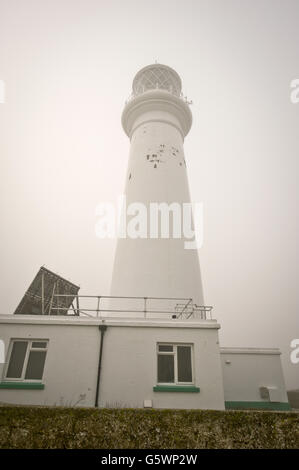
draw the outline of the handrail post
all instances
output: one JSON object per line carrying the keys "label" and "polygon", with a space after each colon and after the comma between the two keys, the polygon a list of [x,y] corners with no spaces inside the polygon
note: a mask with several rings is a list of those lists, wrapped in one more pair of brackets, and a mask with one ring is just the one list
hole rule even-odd
{"label": "handrail post", "polygon": [[147,297],[144,297],[144,318],[146,318],[147,308]]}
{"label": "handrail post", "polygon": [[97,317],[99,316],[100,308],[99,310],[100,304],[101,296],[98,296],[97,307]]}
{"label": "handrail post", "polygon": [[76,298],[76,303],[77,311],[77,315],[80,316],[79,301],[79,296],[77,293]]}

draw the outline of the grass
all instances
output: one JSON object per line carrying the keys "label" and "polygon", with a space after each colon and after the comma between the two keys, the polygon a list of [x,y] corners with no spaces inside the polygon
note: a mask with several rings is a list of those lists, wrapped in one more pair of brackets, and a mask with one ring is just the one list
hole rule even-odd
{"label": "grass", "polygon": [[0,407],[0,448],[52,448],[139,449],[174,449],[187,448],[192,449],[215,448],[299,448],[299,413],[284,412],[232,411],[184,410],[105,409],[19,407]]}

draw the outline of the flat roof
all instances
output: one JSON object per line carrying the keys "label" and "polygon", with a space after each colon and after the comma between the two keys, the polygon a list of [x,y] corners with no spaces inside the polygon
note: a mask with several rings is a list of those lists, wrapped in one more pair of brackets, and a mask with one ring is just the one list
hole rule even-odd
{"label": "flat roof", "polygon": [[281,353],[280,349],[278,348],[272,348],[242,347],[221,347],[220,350],[220,354],[257,354],[262,355],[260,354],[267,355],[280,355]]}
{"label": "flat roof", "polygon": [[81,326],[96,326],[100,325],[130,327],[164,327],[182,328],[215,329],[219,329],[220,327],[216,320],[198,320],[167,319],[156,318],[150,319],[144,318],[136,319],[138,318],[120,317],[115,318],[107,317],[94,317],[64,316],[34,315],[20,315],[16,316],[11,314],[5,315],[0,315],[0,324],[37,325],[58,325]]}

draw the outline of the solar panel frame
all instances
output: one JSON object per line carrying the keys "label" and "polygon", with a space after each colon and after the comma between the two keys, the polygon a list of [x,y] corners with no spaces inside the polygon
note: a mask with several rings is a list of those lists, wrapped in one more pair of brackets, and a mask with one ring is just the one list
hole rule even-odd
{"label": "solar panel frame", "polygon": [[[37,273],[13,314],[38,315],[65,315],[70,314],[69,312],[74,300],[78,294],[80,287],[71,282],[46,268],[42,266]],[[71,310],[71,314],[78,314],[80,313],[73,308]],[[56,297],[57,293],[61,296]]]}

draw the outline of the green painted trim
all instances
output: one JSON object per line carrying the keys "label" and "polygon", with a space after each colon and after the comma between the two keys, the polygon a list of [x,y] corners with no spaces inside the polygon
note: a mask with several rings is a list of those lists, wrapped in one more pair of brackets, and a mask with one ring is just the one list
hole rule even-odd
{"label": "green painted trim", "polygon": [[240,401],[225,401],[225,409],[246,409],[269,410],[274,410],[287,411],[291,410],[291,405],[287,402],[269,402],[261,401],[257,402],[245,401],[238,402]]}
{"label": "green painted trim", "polygon": [[199,393],[201,388],[193,386],[177,385],[157,385],[159,386],[154,386],[153,389],[154,392],[180,392],[195,393]]}
{"label": "green painted trim", "polygon": [[24,389],[41,390],[45,388],[45,385],[41,383],[35,382],[0,382],[0,389]]}

